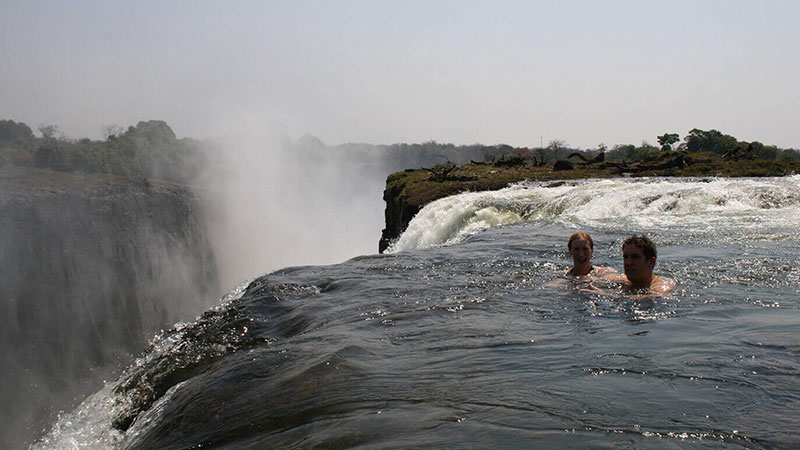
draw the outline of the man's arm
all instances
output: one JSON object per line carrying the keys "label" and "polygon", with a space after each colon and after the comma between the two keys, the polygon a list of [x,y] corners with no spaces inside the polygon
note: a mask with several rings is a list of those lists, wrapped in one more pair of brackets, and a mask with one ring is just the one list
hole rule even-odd
{"label": "man's arm", "polygon": [[623,282],[627,281],[627,279],[624,274],[619,273],[615,271],[615,272],[612,273],[602,274],[599,278],[610,280],[612,281]]}

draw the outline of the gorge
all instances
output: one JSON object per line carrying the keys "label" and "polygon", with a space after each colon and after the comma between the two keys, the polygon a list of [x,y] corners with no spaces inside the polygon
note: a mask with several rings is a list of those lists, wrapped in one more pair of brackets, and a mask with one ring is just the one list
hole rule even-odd
{"label": "gorge", "polygon": [[3,359],[0,390],[3,406],[0,416],[4,448],[16,448],[42,432],[55,418],[55,413],[72,407],[118,374],[159,330],[181,320],[190,320],[218,300],[217,270],[197,198],[186,187],[172,183],[108,175],[57,172],[43,169],[7,167],[0,169],[0,303],[0,330]]}

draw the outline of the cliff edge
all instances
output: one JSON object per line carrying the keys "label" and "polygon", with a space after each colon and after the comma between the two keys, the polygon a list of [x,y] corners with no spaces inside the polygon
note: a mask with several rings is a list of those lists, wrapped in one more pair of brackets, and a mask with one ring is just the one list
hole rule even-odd
{"label": "cliff edge", "polygon": [[16,448],[51,422],[59,410],[70,408],[134,358],[157,331],[177,321],[191,319],[219,298],[216,267],[198,202],[188,188],[176,184],[108,175],[91,175],[18,167],[0,168],[0,350],[3,356],[0,395],[12,408],[2,410],[4,448]]}

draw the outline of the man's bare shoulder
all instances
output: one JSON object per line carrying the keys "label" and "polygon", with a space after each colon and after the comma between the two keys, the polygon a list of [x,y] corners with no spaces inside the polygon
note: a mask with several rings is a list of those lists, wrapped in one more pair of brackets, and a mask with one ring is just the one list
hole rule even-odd
{"label": "man's bare shoulder", "polygon": [[668,277],[656,275],[652,281],[650,289],[660,294],[665,295],[671,291],[676,285],[676,281],[673,279]]}

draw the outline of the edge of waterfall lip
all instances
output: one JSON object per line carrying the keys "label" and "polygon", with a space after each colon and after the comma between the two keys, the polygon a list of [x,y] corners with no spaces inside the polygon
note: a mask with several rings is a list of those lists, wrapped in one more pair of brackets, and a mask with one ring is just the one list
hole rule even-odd
{"label": "edge of waterfall lip", "polygon": [[792,226],[791,214],[800,203],[800,176],[776,178],[685,178],[665,177],[570,180],[556,183],[536,181],[521,182],[499,190],[461,193],[438,199],[424,206],[409,223],[405,230],[386,251],[391,254],[400,251],[454,244],[490,228],[525,223],[536,225],[565,224],[584,229],[612,224],[637,230],[653,229],[672,224],[688,232],[699,233],[730,220],[757,221],[760,214],[777,215],[778,226]]}
{"label": "edge of waterfall lip", "polygon": [[409,169],[388,175],[383,196],[385,203],[385,227],[382,231],[378,247],[380,254],[397,240],[413,218],[425,205],[438,199],[463,192],[497,190],[521,182],[544,182],[552,185],[583,180],[614,178],[649,179],[678,178],[705,181],[721,178],[754,178],[796,176],[800,171],[800,161],[786,162],[759,160],[746,161],[726,160],[719,155],[702,154],[703,158],[685,167],[666,167],[630,172],[623,171],[612,163],[578,165],[572,170],[553,170],[553,166],[537,166],[525,165],[498,167],[488,163],[478,163],[472,162],[458,166],[441,179],[435,179],[429,169]]}

